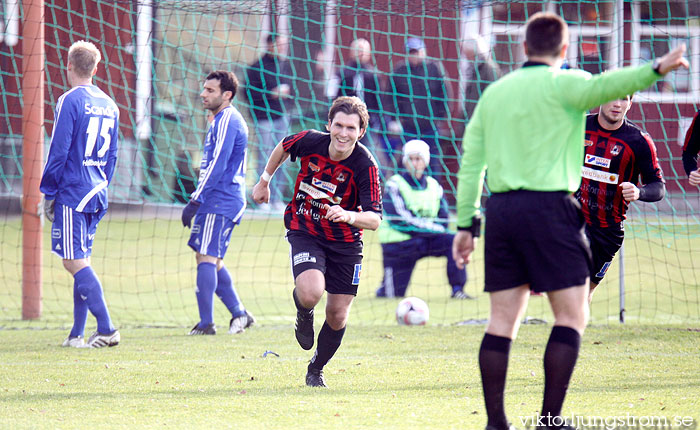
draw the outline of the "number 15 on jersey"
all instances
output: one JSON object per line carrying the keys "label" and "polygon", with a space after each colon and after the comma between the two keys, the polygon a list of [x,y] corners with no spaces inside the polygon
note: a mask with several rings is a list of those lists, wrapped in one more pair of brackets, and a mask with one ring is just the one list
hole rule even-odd
{"label": "number 15 on jersey", "polygon": [[97,153],[97,158],[103,158],[109,149],[111,142],[111,131],[114,127],[116,121],[112,118],[107,118],[96,116],[89,117],[90,118],[86,133],[87,137],[84,157],[86,158],[91,157],[93,153],[97,140],[98,135],[103,138],[103,142]]}

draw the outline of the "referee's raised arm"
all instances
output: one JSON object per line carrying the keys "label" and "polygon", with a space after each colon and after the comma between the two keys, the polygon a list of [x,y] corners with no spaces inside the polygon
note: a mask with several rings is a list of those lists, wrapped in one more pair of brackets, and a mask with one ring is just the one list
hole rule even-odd
{"label": "referee's raised arm", "polygon": [[465,131],[462,162],[458,177],[457,202],[458,233],[453,241],[453,255],[458,265],[468,262],[474,248],[474,237],[479,234],[479,213],[485,172],[491,195],[487,204],[485,227],[485,290],[490,296],[490,319],[479,351],[479,359],[487,416],[487,430],[512,430],[504,411],[504,390],[511,343],[515,338],[531,292],[547,293],[554,316],[554,322],[544,355],[545,387],[539,429],[574,429],[561,418],[563,402],[578,355],[581,338],[588,321],[588,306],[590,250],[583,231],[584,223],[580,205],[571,195],[580,186],[586,110],[645,88],[670,71],[688,65],[683,44],[650,64],[626,68],[596,76],[581,70],[561,70],[568,49],[569,34],[566,22],[555,13],[537,13],[527,21],[524,49],[528,60],[522,68],[510,73],[492,84],[485,90]]}

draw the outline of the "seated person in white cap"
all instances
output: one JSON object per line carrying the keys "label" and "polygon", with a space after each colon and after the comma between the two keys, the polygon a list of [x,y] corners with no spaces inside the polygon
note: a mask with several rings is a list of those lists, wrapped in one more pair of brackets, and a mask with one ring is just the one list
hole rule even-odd
{"label": "seated person in white cap", "polygon": [[430,256],[447,258],[447,275],[452,291],[452,297],[458,299],[472,299],[463,290],[467,280],[466,269],[458,269],[452,255],[452,241],[455,234],[447,230],[448,218],[447,205],[443,197],[443,188],[435,179],[424,173],[430,161],[430,153],[428,144],[421,140],[410,140],[403,146],[403,164],[405,172],[393,176],[387,180],[383,197],[384,213],[383,220],[378,230],[383,253],[384,273],[382,283],[376,293],[378,297],[404,297],[416,262],[422,258]]}

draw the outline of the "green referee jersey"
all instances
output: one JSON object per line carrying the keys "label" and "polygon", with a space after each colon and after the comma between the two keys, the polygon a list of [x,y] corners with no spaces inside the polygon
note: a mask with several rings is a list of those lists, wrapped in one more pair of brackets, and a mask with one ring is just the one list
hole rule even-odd
{"label": "green referee jersey", "polygon": [[652,64],[620,69],[596,75],[580,70],[564,70],[539,63],[526,63],[525,67],[510,73],[486,88],[465,131],[462,147],[463,155],[458,177],[457,204],[457,227],[470,227],[474,216],[478,214],[485,173],[488,167],[488,185],[491,192],[498,193],[516,190],[576,192],[580,184],[584,153],[583,149],[585,117],[588,110],[615,99],[624,97],[649,86],[661,76],[652,70]]}

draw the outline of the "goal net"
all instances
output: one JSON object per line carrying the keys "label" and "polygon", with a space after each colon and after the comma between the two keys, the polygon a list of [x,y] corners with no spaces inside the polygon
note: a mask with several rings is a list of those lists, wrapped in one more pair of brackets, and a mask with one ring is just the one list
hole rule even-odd
{"label": "goal net", "polygon": [[[567,65],[599,74],[606,69],[648,62],[680,43],[687,44],[691,69],[676,71],[636,96],[628,117],[653,137],[666,180],[667,194],[661,203],[631,203],[626,229],[624,255],[618,255],[595,296],[592,308],[592,323],[616,323],[623,307],[626,320],[650,323],[697,323],[700,319],[700,196],[698,188],[689,185],[680,160],[682,139],[700,102],[700,3],[687,0],[603,1],[545,1],[501,2],[461,0],[322,0],[171,0],[103,1],[53,0],[45,5],[43,143],[47,155],[57,98],[69,88],[65,73],[67,50],[74,41],[88,40],[100,47],[103,59],[94,82],[116,101],[121,112],[118,168],[110,188],[110,210],[98,227],[91,262],[101,280],[112,317],[118,326],[188,326],[198,319],[195,295],[196,264],[193,251],[186,245],[189,233],[180,223],[180,213],[195,185],[208,118],[199,98],[204,77],[214,69],[235,71],[241,85],[233,103],[244,116],[250,131],[247,170],[248,195],[263,169],[269,139],[310,128],[325,130],[328,108],[334,96],[351,92],[367,100],[372,118],[367,142],[381,166],[382,181],[402,171],[401,148],[406,140],[419,137],[436,145],[431,170],[444,188],[453,230],[455,194],[463,131],[482,90],[494,79],[520,67],[525,59],[522,47],[524,23],[535,12],[548,10],[562,15],[571,28]],[[43,225],[41,318],[22,320],[23,247],[37,246],[22,242],[23,116],[22,94],[35,83],[23,79],[23,51],[38,35],[22,33],[27,2],[0,0],[0,327],[68,327],[72,322],[72,279],[50,250],[50,224]],[[294,315],[289,253],[279,204],[258,206],[250,199],[244,218],[234,231],[225,261],[243,303],[262,324],[290,324]],[[476,300],[452,300],[443,258],[428,257],[417,263],[406,294],[424,298],[431,308],[431,324],[482,323],[488,315],[489,299],[483,291],[483,251],[481,243],[469,268],[465,291]],[[383,275],[382,252],[376,232],[365,232],[362,278],[351,318],[354,324],[391,324],[398,300],[374,297]],[[417,112],[410,114],[400,108],[409,49],[422,46],[436,73],[410,89]],[[360,87],[341,73],[362,62],[359,38],[369,46],[368,65],[375,70],[373,84]],[[291,197],[290,181],[296,169],[292,164],[273,178],[273,195],[283,202]],[[530,321],[552,320],[546,298],[532,297],[527,314]],[[262,55],[275,52],[279,64],[262,86],[251,81],[262,73]],[[223,325],[229,317],[224,305],[215,304],[215,321]],[[289,96],[276,97],[281,84],[289,85]]]}

